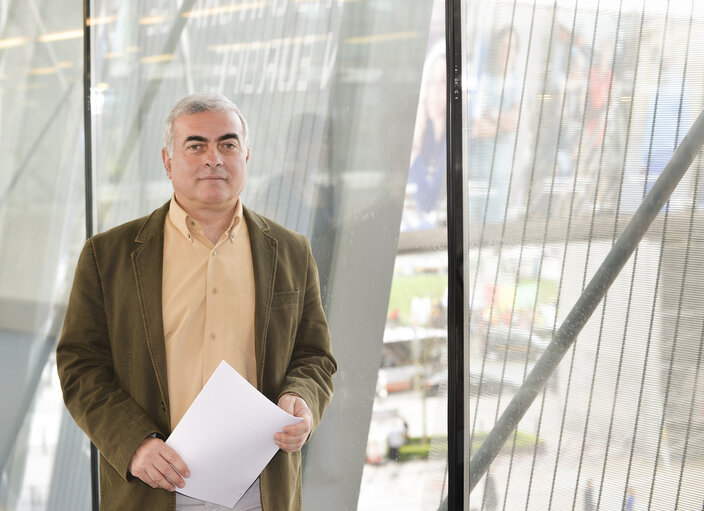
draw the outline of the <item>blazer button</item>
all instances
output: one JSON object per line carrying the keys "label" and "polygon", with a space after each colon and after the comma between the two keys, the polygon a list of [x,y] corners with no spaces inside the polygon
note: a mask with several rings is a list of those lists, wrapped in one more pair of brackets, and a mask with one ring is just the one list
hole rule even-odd
{"label": "blazer button", "polygon": [[162,401],[161,403],[161,407],[162,411],[165,411],[165,405]]}

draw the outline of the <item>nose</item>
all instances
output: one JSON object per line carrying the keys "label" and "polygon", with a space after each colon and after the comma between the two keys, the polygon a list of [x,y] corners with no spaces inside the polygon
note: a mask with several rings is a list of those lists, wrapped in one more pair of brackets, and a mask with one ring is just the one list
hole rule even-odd
{"label": "nose", "polygon": [[220,153],[216,147],[211,147],[204,153],[204,165],[208,167],[216,167],[221,166],[223,162],[222,157]]}

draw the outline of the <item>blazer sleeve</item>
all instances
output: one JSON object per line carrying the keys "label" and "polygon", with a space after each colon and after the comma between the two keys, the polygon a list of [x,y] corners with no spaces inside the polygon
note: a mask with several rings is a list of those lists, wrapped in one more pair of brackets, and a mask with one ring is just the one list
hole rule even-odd
{"label": "blazer sleeve", "polygon": [[318,425],[333,394],[333,384],[332,377],[337,369],[337,363],[332,353],[330,335],[322,305],[318,272],[308,241],[306,239],[305,254],[307,263],[301,303],[302,309],[290,361],[279,397],[287,393],[292,393],[301,397],[309,407],[313,416],[313,430]]}
{"label": "blazer sleeve", "polygon": [[111,348],[112,342],[109,325],[105,309],[101,275],[96,259],[92,240],[87,240],[78,262],[61,335],[56,352],[57,368],[66,406],[76,422],[96,446],[102,455],[124,480],[128,480],[128,466],[132,456],[141,441],[152,433],[163,433],[140,406],[121,386],[114,369]]}

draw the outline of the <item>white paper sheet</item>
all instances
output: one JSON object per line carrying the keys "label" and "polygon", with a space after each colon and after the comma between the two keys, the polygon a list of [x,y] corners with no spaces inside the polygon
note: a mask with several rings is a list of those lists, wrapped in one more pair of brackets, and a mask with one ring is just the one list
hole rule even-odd
{"label": "white paper sheet", "polygon": [[189,468],[191,475],[185,481],[185,487],[177,490],[184,495],[228,507],[233,507],[260,474],[279,448],[272,437],[286,425],[295,424],[302,420],[285,412],[259,392],[227,363],[222,361],[187,411],[166,442],[180,455]]}

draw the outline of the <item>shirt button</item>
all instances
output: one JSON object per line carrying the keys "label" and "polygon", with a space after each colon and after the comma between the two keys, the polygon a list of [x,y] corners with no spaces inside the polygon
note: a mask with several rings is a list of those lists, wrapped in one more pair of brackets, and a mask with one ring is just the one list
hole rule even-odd
{"label": "shirt button", "polygon": [[212,252],[213,257],[214,256],[216,255],[216,251],[214,249]]}
{"label": "shirt button", "polygon": [[209,336],[210,340],[214,340],[216,339],[216,335],[215,333],[211,333]]}
{"label": "shirt button", "polygon": [[212,294],[215,295],[216,295],[218,291],[217,287],[214,287],[212,290]]}

